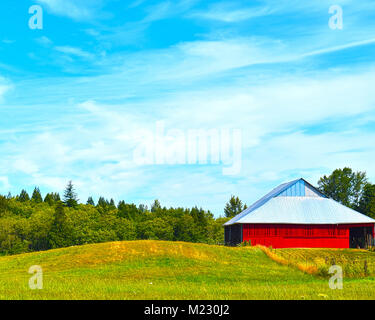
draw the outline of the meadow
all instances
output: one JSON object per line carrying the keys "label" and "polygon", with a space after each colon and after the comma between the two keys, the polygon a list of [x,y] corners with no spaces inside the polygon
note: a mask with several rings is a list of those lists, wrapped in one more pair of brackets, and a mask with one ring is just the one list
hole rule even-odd
{"label": "meadow", "polygon": [[289,249],[270,250],[274,253],[285,260],[287,265],[294,266],[307,272],[324,276],[329,274],[328,271],[331,265],[337,265],[342,267],[344,277],[351,278],[362,278],[370,276],[375,277],[375,253],[362,249],[337,249],[315,248],[311,248],[307,249],[303,248],[297,248]]}
{"label": "meadow", "polygon": [[[156,241],[127,241],[85,245],[52,250],[0,257],[0,299],[199,299],[375,299],[375,281],[373,267],[375,259],[375,253],[359,250],[311,249],[292,249],[270,250],[279,257],[289,257],[289,264],[284,264],[271,258],[259,247],[228,247],[180,242]],[[366,274],[344,276],[344,290],[333,290],[328,287],[328,276],[314,272],[307,273],[296,265],[304,261],[306,255],[310,264],[320,257],[333,257],[343,264],[354,259],[366,259],[371,270]],[[43,270],[43,289],[30,290],[28,283],[31,276],[28,272],[31,265],[40,265]]]}

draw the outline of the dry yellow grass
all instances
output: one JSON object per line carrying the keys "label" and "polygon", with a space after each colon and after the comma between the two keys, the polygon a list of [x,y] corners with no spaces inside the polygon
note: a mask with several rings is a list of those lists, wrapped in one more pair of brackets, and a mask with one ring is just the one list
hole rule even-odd
{"label": "dry yellow grass", "polygon": [[334,248],[330,249],[322,248],[297,248],[275,249],[268,248],[263,246],[258,247],[269,257],[273,260],[279,263],[297,268],[305,273],[324,276],[328,275],[328,269],[333,265],[338,265],[343,268],[344,276],[349,277],[358,277],[375,276],[375,253],[360,249],[340,249]]}
{"label": "dry yellow grass", "polygon": [[304,263],[296,259],[286,259],[286,258],[282,256],[277,254],[277,250],[275,249],[273,250],[267,247],[263,246],[259,246],[260,249],[270,258],[274,261],[284,265],[291,266],[297,268],[302,271],[306,273],[314,275],[318,274],[319,269],[319,265],[307,262],[307,259]]}

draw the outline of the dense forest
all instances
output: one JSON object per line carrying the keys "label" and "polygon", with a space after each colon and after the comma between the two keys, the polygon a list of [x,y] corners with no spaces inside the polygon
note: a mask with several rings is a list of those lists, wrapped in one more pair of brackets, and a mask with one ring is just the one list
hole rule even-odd
{"label": "dense forest", "polygon": [[69,183],[62,199],[58,193],[49,193],[43,198],[37,187],[31,196],[23,189],[19,196],[12,197],[9,193],[8,197],[0,196],[0,254],[11,254],[93,243],[112,241],[144,239],[153,239],[177,241],[199,242],[213,244],[223,243],[223,224],[228,218],[215,218],[211,212],[195,207],[191,209],[179,208],[166,208],[161,206],[158,200],[155,200],[150,209],[144,205],[137,206],[120,201],[116,206],[113,200],[107,200],[101,197],[96,205],[90,196],[86,204],[79,204],[72,183]]}
{"label": "dense forest", "polygon": [[[84,205],[79,202],[72,183],[69,182],[62,197],[57,193],[49,193],[43,197],[39,189],[35,188],[31,196],[23,189],[18,196],[0,196],[0,254],[12,254],[85,244],[112,241],[144,239],[196,242],[212,244],[222,244],[224,240],[223,224],[230,218],[241,212],[247,207],[238,197],[232,196],[224,209],[225,217],[215,218],[211,212],[195,207],[190,209],[182,208],[170,208],[162,207],[158,200],[154,201],[150,208],[145,205],[138,206],[122,201],[116,204],[113,199],[107,200],[101,196],[96,204],[91,196]],[[329,197],[369,216],[375,217],[375,185],[368,182],[365,172],[355,172],[349,168],[334,170],[331,175],[322,177],[318,182],[319,189]]]}

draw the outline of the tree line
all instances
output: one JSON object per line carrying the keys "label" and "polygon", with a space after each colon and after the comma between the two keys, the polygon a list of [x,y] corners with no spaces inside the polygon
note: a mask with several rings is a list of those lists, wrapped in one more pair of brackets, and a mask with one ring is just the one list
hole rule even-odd
{"label": "tree line", "polygon": [[[245,210],[247,206],[237,196],[232,196],[224,209],[225,217],[215,218],[211,212],[196,207],[190,208],[164,208],[157,199],[149,206],[141,204],[137,205],[120,201],[116,204],[113,199],[108,200],[101,196],[96,204],[91,196],[85,204],[80,203],[72,182],[69,182],[62,197],[57,193],[49,193],[43,198],[39,188],[35,188],[31,196],[24,189],[18,196],[0,196],[0,254],[13,254],[86,244],[113,241],[147,239],[177,241],[196,242],[212,244],[219,244],[224,242],[224,235],[223,224],[229,219]],[[335,169],[329,176],[322,176],[318,182],[318,189],[327,196],[368,216],[375,218],[375,185],[369,182],[365,172],[354,172],[351,168]]]}
{"label": "tree line", "polygon": [[58,193],[49,193],[43,198],[39,188],[35,188],[31,196],[23,189],[18,196],[0,196],[0,254],[13,254],[86,244],[113,241],[148,239],[176,241],[196,242],[212,244],[224,243],[222,225],[229,219],[223,218],[215,218],[211,212],[198,207],[188,208],[164,208],[156,199],[149,208],[145,205],[137,205],[121,201],[116,205],[113,199],[108,200],[101,196],[96,204],[90,196],[86,204],[80,204],[72,182],[68,183],[62,198]]}

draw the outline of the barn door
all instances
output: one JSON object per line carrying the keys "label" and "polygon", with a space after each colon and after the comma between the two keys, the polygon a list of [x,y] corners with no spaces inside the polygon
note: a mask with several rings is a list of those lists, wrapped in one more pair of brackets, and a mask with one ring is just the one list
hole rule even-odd
{"label": "barn door", "polygon": [[350,229],[349,235],[350,239],[350,248],[366,248],[371,245],[372,245],[373,239],[372,228],[370,227],[354,227]]}

